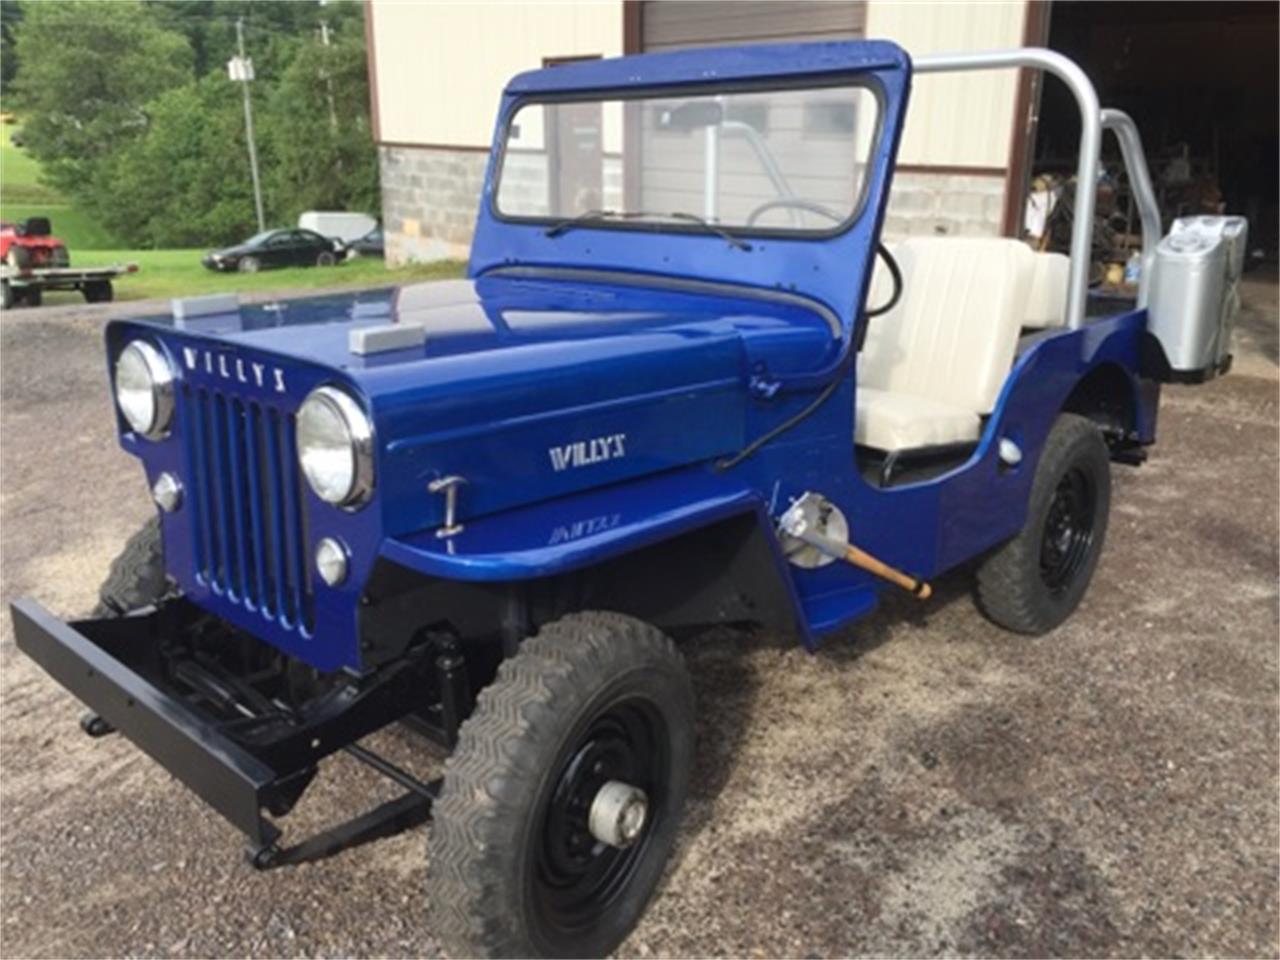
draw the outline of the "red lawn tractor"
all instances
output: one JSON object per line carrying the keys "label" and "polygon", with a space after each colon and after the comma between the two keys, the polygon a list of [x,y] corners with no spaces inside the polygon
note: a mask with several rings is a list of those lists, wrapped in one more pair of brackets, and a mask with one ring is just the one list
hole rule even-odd
{"label": "red lawn tractor", "polygon": [[44,290],[80,290],[89,303],[111,301],[114,294],[112,280],[122,274],[136,272],[137,264],[89,268],[72,268],[67,248],[63,241],[52,235],[50,221],[43,217],[32,217],[15,224],[0,221],[0,288],[4,310],[23,302],[34,307],[41,304]]}

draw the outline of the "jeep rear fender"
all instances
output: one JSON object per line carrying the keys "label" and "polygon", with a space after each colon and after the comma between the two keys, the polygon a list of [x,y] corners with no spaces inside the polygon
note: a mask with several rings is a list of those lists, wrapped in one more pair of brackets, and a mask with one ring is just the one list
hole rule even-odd
{"label": "jeep rear fender", "polygon": [[[773,531],[767,504],[757,492],[698,468],[670,472],[623,485],[590,490],[571,498],[548,501],[473,520],[453,537],[440,537],[435,530],[385,539],[379,554],[388,561],[431,579],[479,584],[543,581],[579,575],[592,580],[594,597],[604,605],[619,610],[627,594],[640,595],[654,587],[656,609],[626,610],[668,627],[747,619],[796,629],[807,644],[811,642],[808,622]],[[654,581],[643,591],[611,591],[606,581],[627,580],[633,588],[638,577]],[[751,611],[745,615],[733,616],[732,609]],[[714,616],[703,615],[712,608],[723,612]]]}

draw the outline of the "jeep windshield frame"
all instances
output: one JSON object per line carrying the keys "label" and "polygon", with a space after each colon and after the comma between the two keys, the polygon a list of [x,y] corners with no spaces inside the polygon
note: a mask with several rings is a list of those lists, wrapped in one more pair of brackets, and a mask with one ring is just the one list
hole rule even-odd
{"label": "jeep windshield frame", "polygon": [[[715,237],[720,230],[736,238],[828,239],[848,232],[866,213],[874,164],[885,132],[886,98],[883,86],[872,73],[854,72],[832,75],[667,85],[541,93],[519,97],[506,112],[497,139],[493,187],[487,199],[487,213],[498,223],[544,227],[553,238],[568,228]],[[622,128],[611,132],[623,137],[620,150],[610,151],[602,144],[610,131],[598,130],[596,151],[602,162],[596,184],[606,180],[605,162],[615,160],[615,203],[604,202],[603,192],[573,206],[551,204],[556,190],[552,167],[564,178],[563,164],[551,164],[551,147],[545,143],[541,151],[547,158],[547,212],[526,210],[503,209],[504,185],[516,180],[509,165],[512,158],[539,153],[514,145],[526,110],[542,108],[538,131],[547,141],[562,112],[594,106],[601,115],[611,106],[618,108]],[[812,197],[796,190],[791,180],[811,182],[824,177],[780,162],[758,118],[773,110],[799,112],[802,126],[783,129],[828,145],[836,142],[850,164],[843,172],[851,188],[845,209],[832,209],[830,196]],[[697,177],[702,191],[689,209],[645,197],[643,178],[653,172],[643,167],[644,136],[657,134],[701,140],[695,157],[701,166],[657,170],[671,179]],[[731,220],[719,216],[724,176],[764,182],[769,191],[736,196],[755,208],[766,207],[776,221],[781,213],[790,224],[755,223],[748,214]],[[725,145],[734,144],[755,165],[753,169],[722,170]],[[643,112],[678,114],[684,110],[687,116],[665,126],[643,127]],[[835,131],[814,132],[808,125],[822,120],[824,107]],[[841,130],[842,112],[852,116],[852,124]],[[833,92],[851,98],[843,103],[832,99]],[[861,118],[868,108],[873,114],[869,125]],[[634,144],[633,156],[627,155],[627,142]],[[691,193],[687,188],[667,193]]]}

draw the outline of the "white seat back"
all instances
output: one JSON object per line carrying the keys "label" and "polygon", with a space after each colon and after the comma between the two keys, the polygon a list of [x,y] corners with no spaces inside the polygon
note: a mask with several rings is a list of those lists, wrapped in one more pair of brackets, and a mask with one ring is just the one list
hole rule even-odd
{"label": "white seat back", "polygon": [[1062,253],[1036,253],[1028,299],[1022,322],[1023,327],[1040,329],[1065,327],[1070,258]]}
{"label": "white seat back", "polygon": [[[903,272],[903,297],[891,312],[871,319],[864,348],[858,359],[859,386],[932,400],[979,414],[990,413],[1012,364],[1031,289],[1037,255],[1026,245],[1013,239],[930,237],[904,240],[892,251]],[[882,266],[874,277],[868,304],[873,307],[884,302],[892,292],[892,280]]]}

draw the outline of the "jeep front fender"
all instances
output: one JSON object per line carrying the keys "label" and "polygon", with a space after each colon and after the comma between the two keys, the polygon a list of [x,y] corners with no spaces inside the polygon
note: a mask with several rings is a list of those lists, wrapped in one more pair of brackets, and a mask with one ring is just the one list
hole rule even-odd
{"label": "jeep front fender", "polygon": [[380,553],[387,560],[428,577],[446,580],[491,583],[534,580],[559,576],[598,565],[667,541],[687,538],[689,550],[697,550],[698,532],[735,519],[751,518],[766,545],[779,590],[773,592],[788,609],[772,611],[771,622],[793,622],[806,644],[811,642],[810,631],[788,565],[779,548],[766,502],[756,491],[696,467],[598,489],[473,520],[452,537],[440,537],[434,529],[384,540]]}

